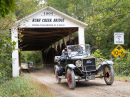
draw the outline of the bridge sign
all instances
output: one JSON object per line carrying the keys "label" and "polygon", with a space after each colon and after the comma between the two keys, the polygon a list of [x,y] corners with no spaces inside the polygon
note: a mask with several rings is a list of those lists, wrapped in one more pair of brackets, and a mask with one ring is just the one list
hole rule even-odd
{"label": "bridge sign", "polygon": [[115,58],[120,57],[124,58],[123,57],[125,56],[124,52],[126,52],[124,48],[120,45],[118,45],[111,53]]}

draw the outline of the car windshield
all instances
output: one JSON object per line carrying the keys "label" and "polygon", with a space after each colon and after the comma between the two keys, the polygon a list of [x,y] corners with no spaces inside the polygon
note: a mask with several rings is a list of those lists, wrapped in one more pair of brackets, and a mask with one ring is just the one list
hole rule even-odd
{"label": "car windshield", "polygon": [[90,45],[88,44],[84,44],[86,45],[68,45],[67,47],[68,55],[69,57],[80,56],[90,56]]}

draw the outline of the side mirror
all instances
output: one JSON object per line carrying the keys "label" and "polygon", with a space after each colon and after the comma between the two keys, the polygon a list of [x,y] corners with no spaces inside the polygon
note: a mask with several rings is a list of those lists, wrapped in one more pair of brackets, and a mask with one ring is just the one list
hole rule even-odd
{"label": "side mirror", "polygon": [[101,65],[103,62],[104,61],[100,58],[98,58],[97,61],[98,65]]}

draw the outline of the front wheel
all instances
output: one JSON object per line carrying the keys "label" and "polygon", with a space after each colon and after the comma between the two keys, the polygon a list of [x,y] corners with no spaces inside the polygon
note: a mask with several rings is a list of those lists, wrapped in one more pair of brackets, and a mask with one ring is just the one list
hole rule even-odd
{"label": "front wheel", "polygon": [[103,71],[104,77],[104,79],[107,85],[112,85],[114,81],[114,71],[112,66],[107,66],[109,65],[105,66]]}
{"label": "front wheel", "polygon": [[59,84],[61,83],[61,78],[58,77],[58,72],[56,68],[55,71],[56,82]]}
{"label": "front wheel", "polygon": [[67,69],[67,77],[68,85],[70,89],[74,89],[76,85],[75,76],[74,71],[70,69]]}

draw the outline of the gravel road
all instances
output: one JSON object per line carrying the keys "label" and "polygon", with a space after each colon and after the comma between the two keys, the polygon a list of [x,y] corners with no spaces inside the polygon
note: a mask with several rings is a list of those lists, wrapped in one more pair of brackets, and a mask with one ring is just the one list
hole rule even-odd
{"label": "gravel road", "polygon": [[62,79],[61,82],[61,84],[57,84],[56,82],[54,73],[52,71],[44,70],[35,70],[32,72],[30,72],[31,76],[37,79],[52,90],[54,93],[58,95],[58,97],[130,97],[130,82],[124,82],[118,81],[114,81],[113,85],[110,86],[105,84],[104,79],[97,79],[90,81],[86,82],[84,81],[80,81],[76,83],[76,88],[74,90],[70,90],[67,83],[66,79]]}

